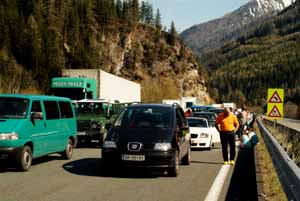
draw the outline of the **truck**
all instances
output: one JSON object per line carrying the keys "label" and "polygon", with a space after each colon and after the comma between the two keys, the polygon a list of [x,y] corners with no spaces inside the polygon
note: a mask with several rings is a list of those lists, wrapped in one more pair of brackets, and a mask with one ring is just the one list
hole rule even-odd
{"label": "truck", "polygon": [[161,102],[164,104],[173,104],[175,103],[180,105],[185,112],[188,108],[190,108],[195,105],[198,105],[200,101],[198,98],[194,97],[182,97],[179,99],[165,99]]}
{"label": "truck", "polygon": [[113,123],[113,122],[121,111],[131,103],[113,103],[109,102],[104,99],[83,99],[75,102],[75,108],[77,119],[77,135],[78,145],[87,145],[98,144],[101,148],[106,137],[107,129],[107,125]]}
{"label": "truck", "polygon": [[102,146],[104,140],[107,132],[106,125],[113,122],[119,112],[131,103],[141,102],[141,89],[140,84],[133,82],[106,72],[100,69],[64,69],[62,72],[62,77],[56,77],[51,79],[51,90],[53,95],[67,97],[73,100],[77,118],[77,129],[78,145],[89,144],[95,142]]}
{"label": "truck", "polygon": [[100,69],[62,69],[62,77],[58,77],[52,78],[51,83],[51,90],[53,95],[67,97],[73,100],[90,99],[104,99],[108,101],[113,101],[122,103],[127,102],[141,102],[141,88],[139,84],[117,76],[106,72]]}

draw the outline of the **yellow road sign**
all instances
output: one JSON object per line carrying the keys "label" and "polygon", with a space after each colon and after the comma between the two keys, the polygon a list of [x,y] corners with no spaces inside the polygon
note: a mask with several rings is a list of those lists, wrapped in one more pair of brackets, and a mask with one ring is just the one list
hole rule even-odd
{"label": "yellow road sign", "polygon": [[284,94],[284,89],[275,89],[271,88],[273,89],[268,89],[268,99],[267,116],[270,118],[274,119],[278,119],[283,118],[283,112]]}

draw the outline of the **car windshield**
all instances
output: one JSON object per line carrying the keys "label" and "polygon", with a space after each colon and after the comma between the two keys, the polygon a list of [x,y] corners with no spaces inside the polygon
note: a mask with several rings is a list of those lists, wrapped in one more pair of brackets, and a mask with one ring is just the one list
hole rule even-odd
{"label": "car windshield", "polygon": [[0,118],[3,119],[16,119],[25,118],[27,113],[29,102],[29,100],[27,99],[19,98],[1,97],[0,100]]}
{"label": "car windshield", "polygon": [[204,119],[199,119],[191,118],[186,119],[188,120],[188,123],[190,127],[198,127],[207,128],[208,126],[207,121]]}
{"label": "car windshield", "polygon": [[90,102],[80,102],[76,104],[76,113],[79,114],[107,114],[108,107],[108,103],[104,103]]}
{"label": "car windshield", "polygon": [[114,126],[118,127],[127,128],[170,128],[171,122],[171,108],[157,107],[137,107],[133,108],[128,108],[120,114],[120,115],[117,119]]}

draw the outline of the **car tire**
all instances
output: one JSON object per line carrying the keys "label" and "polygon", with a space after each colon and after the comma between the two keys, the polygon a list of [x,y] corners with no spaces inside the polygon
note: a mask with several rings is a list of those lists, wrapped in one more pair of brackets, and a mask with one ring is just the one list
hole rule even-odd
{"label": "car tire", "polygon": [[179,174],[179,152],[180,151],[176,150],[173,163],[172,167],[168,168],[168,176],[173,177],[177,177]]}
{"label": "car tire", "polygon": [[210,142],[209,150],[212,150],[213,146],[212,138]]}
{"label": "car tire", "polygon": [[189,144],[186,155],[182,158],[182,164],[185,165],[190,165],[191,161],[191,149]]}
{"label": "car tire", "polygon": [[71,139],[68,139],[68,141],[65,149],[61,154],[63,159],[71,159],[71,158],[73,154],[74,147],[73,143]]}
{"label": "car tire", "polygon": [[106,137],[108,131],[105,129],[104,133],[102,134],[99,140],[99,144],[100,148],[102,148]]}
{"label": "car tire", "polygon": [[30,169],[32,162],[32,151],[30,147],[26,145],[22,148],[22,149],[19,155],[18,160],[17,168],[21,171],[28,171]]}

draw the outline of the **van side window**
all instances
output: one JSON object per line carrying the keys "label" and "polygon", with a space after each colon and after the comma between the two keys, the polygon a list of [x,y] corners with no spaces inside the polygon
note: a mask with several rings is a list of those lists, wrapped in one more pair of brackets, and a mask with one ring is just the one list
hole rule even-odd
{"label": "van side window", "polygon": [[176,122],[179,129],[182,128],[183,124],[182,119],[180,116],[180,114],[178,110],[176,108]]}
{"label": "van side window", "polygon": [[188,123],[186,118],[185,117],[183,110],[180,108],[178,108],[178,112],[181,119],[182,124],[184,127],[188,126]]}
{"label": "van side window", "polygon": [[59,104],[61,114],[61,118],[73,118],[73,112],[71,106],[69,102],[62,102],[60,101],[58,102]]}
{"label": "van side window", "polygon": [[41,104],[40,101],[33,101],[32,104],[31,112],[42,112]]}
{"label": "van side window", "polygon": [[56,101],[44,101],[45,110],[46,114],[46,119],[49,120],[54,119],[58,119],[60,118],[59,114],[58,105]]}

